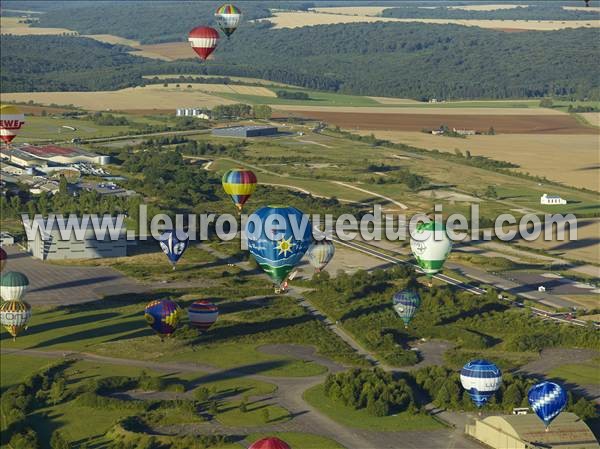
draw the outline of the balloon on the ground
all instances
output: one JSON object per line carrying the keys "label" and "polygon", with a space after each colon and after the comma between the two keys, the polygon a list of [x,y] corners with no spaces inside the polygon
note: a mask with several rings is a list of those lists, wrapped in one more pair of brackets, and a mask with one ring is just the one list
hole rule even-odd
{"label": "balloon on the ground", "polygon": [[443,224],[432,221],[428,223],[420,223],[416,228],[410,242],[412,252],[419,266],[427,275],[432,276],[440,271],[450,252],[452,247],[452,243],[446,232],[446,228]]}
{"label": "balloon on the ground", "polygon": [[0,279],[0,295],[5,301],[20,300],[25,293],[29,285],[29,280],[23,273],[17,272],[6,272],[1,274]]}
{"label": "balloon on the ground", "polygon": [[177,232],[173,230],[169,230],[164,232],[160,237],[159,241],[161,248],[173,266],[173,269],[189,245],[189,237],[185,234],[181,236],[181,241],[177,236]]}
{"label": "balloon on the ground", "polygon": [[24,114],[15,106],[11,105],[2,105],[0,108],[0,139],[8,144],[17,136],[25,122]]}
{"label": "balloon on the ground", "polygon": [[252,213],[247,221],[245,231],[248,241],[248,249],[262,269],[270,276],[274,283],[280,285],[286,277],[300,261],[310,245],[312,238],[311,221],[299,210],[293,207],[285,206],[265,206]]}
{"label": "balloon on the ground", "polygon": [[264,438],[253,443],[248,449],[292,449],[287,443],[280,439],[275,437],[270,437],[268,438]]}
{"label": "balloon on the ground", "polygon": [[316,272],[320,272],[332,259],[334,255],[335,251],[334,243],[330,240],[324,239],[323,240],[317,241],[318,240],[313,241],[307,251],[307,256],[310,263],[315,269]]}
{"label": "balloon on the ground", "polygon": [[27,302],[19,300],[10,300],[3,302],[0,306],[0,323],[3,325],[13,338],[16,338],[23,330],[27,329],[27,326],[32,314],[31,307]]}
{"label": "balloon on the ground", "polygon": [[420,307],[421,303],[421,299],[417,291],[410,289],[406,289],[398,292],[393,296],[393,308],[402,320],[403,320],[406,328],[408,325]]}
{"label": "balloon on the ground", "polygon": [[207,330],[217,321],[219,312],[218,311],[218,307],[210,301],[200,300],[191,304],[188,308],[188,316],[191,326],[199,329],[203,331]]}
{"label": "balloon on the ground", "polygon": [[241,20],[241,10],[233,4],[224,4],[218,8],[215,13],[215,18],[219,27],[227,37],[231,36],[238,26]]}
{"label": "balloon on the ground", "polygon": [[175,331],[179,323],[181,310],[178,305],[174,301],[166,299],[150,301],[145,309],[145,319],[150,327],[161,336],[170,335]]}
{"label": "balloon on the ground", "polygon": [[489,399],[500,387],[502,383],[502,374],[499,368],[493,363],[486,360],[473,360],[464,365],[461,371],[460,376],[461,383],[463,387],[467,392],[477,407],[482,407]]}
{"label": "balloon on the ground", "polygon": [[0,248],[0,271],[3,271],[6,265],[6,264],[8,257],[6,251],[2,248]]}
{"label": "balloon on the ground", "polygon": [[190,43],[193,49],[202,60],[206,60],[215,49],[217,46],[219,38],[219,33],[214,28],[201,26],[193,29],[189,32],[188,40]]}
{"label": "balloon on the ground", "polygon": [[559,384],[552,382],[546,381],[532,386],[528,393],[528,400],[530,405],[533,410],[542,421],[547,429],[551,422],[560,414],[567,404],[567,395],[564,389]]}
{"label": "balloon on the ground", "polygon": [[233,202],[241,213],[243,206],[256,189],[257,181],[256,175],[251,170],[243,169],[230,169],[222,176],[222,185],[225,193],[231,196]]}

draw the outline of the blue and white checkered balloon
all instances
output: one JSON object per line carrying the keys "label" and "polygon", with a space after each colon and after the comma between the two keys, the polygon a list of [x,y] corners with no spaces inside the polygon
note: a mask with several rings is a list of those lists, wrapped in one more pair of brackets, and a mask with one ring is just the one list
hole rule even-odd
{"label": "blue and white checkered balloon", "polygon": [[528,391],[528,400],[531,407],[538,416],[544,423],[547,428],[552,421],[558,416],[565,407],[567,403],[567,395],[564,389],[559,385],[553,382],[546,381],[535,385]]}
{"label": "blue and white checkered balloon", "polygon": [[463,367],[460,374],[460,378],[462,386],[466,390],[477,407],[482,407],[499,388],[502,382],[502,374],[499,368],[494,364],[486,360],[472,360]]}

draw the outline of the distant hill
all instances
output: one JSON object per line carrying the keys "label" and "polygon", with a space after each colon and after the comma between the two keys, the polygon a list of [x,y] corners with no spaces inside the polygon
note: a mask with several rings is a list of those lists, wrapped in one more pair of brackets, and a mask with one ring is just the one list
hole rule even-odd
{"label": "distant hill", "polygon": [[[201,63],[195,59],[166,63],[128,55],[124,47],[94,42],[81,37],[41,36],[2,36],[2,91],[116,89],[142,83],[142,75],[166,73],[190,73],[256,77],[316,89],[361,95],[388,96],[419,99],[434,98],[442,99],[507,98],[539,97],[550,95],[595,99],[600,97],[595,56],[600,52],[598,29],[570,29],[546,32],[539,31],[511,33],[452,25],[434,25],[414,23],[363,23],[330,25],[274,30],[267,24],[245,23],[229,40],[222,39],[212,61]],[[111,32],[99,23],[94,32]],[[138,22],[131,22],[133,30],[142,27]]]}

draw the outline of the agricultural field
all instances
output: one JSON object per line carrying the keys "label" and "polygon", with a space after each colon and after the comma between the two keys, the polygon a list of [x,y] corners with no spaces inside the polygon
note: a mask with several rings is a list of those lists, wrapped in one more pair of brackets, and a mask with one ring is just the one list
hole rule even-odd
{"label": "agricultural field", "polygon": [[17,17],[0,17],[0,34],[25,35],[53,35],[72,34],[77,32],[63,28],[44,28],[30,27],[29,24],[19,23],[19,21],[24,19]]}
{"label": "agricultural field", "polygon": [[90,111],[107,111],[140,109],[147,110],[163,110],[168,108],[174,110],[179,107],[195,107],[199,105],[210,108],[222,104],[232,104],[234,101],[211,95],[202,90],[202,84],[197,84],[190,88],[186,88],[187,84],[179,88],[172,84],[166,87],[161,84],[130,88],[117,91],[97,92],[46,92],[24,93],[3,93],[3,100],[22,102],[32,101],[43,104],[70,104]]}
{"label": "agricultural field", "polygon": [[[366,136],[373,133],[376,137],[421,148],[451,152],[457,149],[464,153],[468,150],[471,154],[484,156],[497,160],[511,162],[520,166],[514,170],[543,177],[572,186],[596,190],[600,189],[598,182],[598,165],[600,161],[598,150],[598,134],[549,134],[499,134],[491,136],[485,135],[470,136],[464,139],[438,136],[415,131],[388,131],[362,128],[357,132]],[[495,122],[489,122],[489,126],[493,126],[500,133],[502,128],[497,128]],[[570,157],[564,157],[567,151]],[[555,169],[560,166],[560,170]]]}
{"label": "agricultural field", "polygon": [[415,22],[431,24],[451,24],[501,30],[524,30],[551,31],[569,28],[592,27],[600,27],[600,21],[594,20],[550,21],[504,20],[449,19],[429,19],[423,18],[405,19],[386,17],[377,17],[370,15],[349,15],[337,13],[306,12],[302,11],[285,12],[278,11],[273,13],[273,16],[262,20],[268,20],[273,23],[275,29],[346,23],[396,22],[400,23]]}
{"label": "agricultural field", "polygon": [[98,125],[89,120],[46,116],[27,116],[27,126],[25,126],[15,142],[27,142],[31,143],[39,140],[68,141],[74,138],[82,138],[112,136],[129,130],[129,126],[104,126]]}

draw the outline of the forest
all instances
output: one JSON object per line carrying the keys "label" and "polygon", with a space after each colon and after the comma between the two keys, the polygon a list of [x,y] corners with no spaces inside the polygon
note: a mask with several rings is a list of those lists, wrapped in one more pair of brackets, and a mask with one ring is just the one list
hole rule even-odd
{"label": "forest", "polygon": [[596,70],[594,59],[588,56],[600,51],[600,43],[595,29],[569,29],[560,31],[508,33],[454,25],[439,25],[379,23],[333,25],[273,30],[268,24],[246,24],[229,39],[221,42],[213,60],[202,64],[193,59],[170,62],[156,61],[129,55],[126,47],[110,45],[79,37],[53,36],[5,36],[2,40],[2,88],[3,92],[118,89],[146,83],[141,76],[162,73],[190,73],[258,77],[308,88],[361,95],[391,96],[416,99],[511,98],[555,96],[595,99],[600,98],[600,79],[592,75]]}

